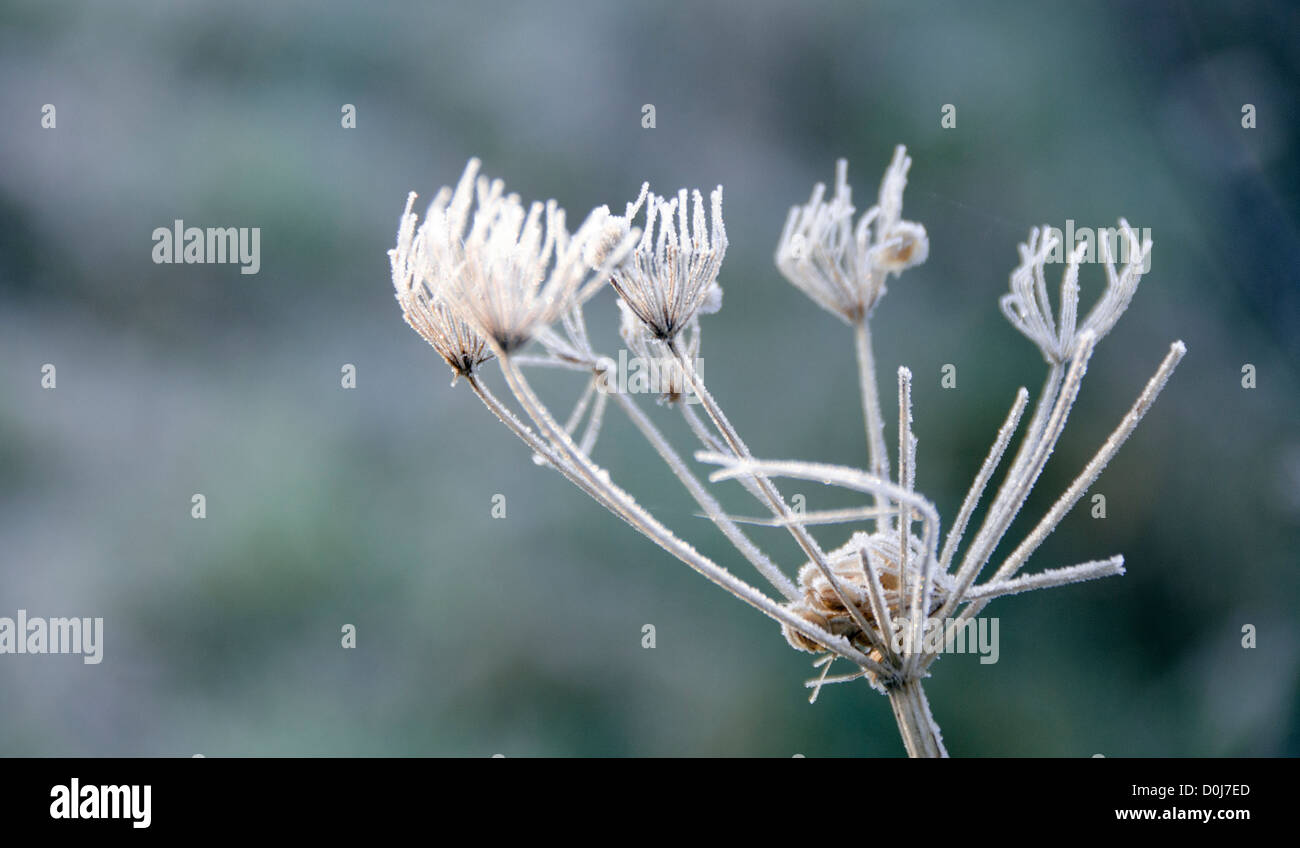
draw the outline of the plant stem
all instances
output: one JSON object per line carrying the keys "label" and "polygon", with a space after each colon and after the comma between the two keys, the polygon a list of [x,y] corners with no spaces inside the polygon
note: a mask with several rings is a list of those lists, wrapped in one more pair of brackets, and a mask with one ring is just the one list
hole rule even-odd
{"label": "plant stem", "polygon": [[[883,434],[883,417],[881,411],[869,325],[865,312],[855,325],[855,344],[859,374],[860,389],[869,458],[869,472],[883,479],[889,479],[889,462]],[[887,504],[877,495],[875,499],[876,506],[883,509]],[[877,530],[883,529],[885,519],[881,516],[877,521]]]}
{"label": "plant stem", "polygon": [[[857,625],[864,631],[871,628],[861,611],[845,591],[824,552],[803,524],[793,520],[795,516],[776,487],[765,475],[759,473],[752,476],[767,501],[773,514],[781,519],[802,550],[824,575],[837,598]],[[752,454],[706,387],[690,359],[686,357],[674,339],[665,343],[667,349],[676,359],[688,384],[694,391],[724,442],[738,460],[753,460]]]}
{"label": "plant stem", "polygon": [[898,683],[888,689],[888,696],[909,757],[940,758],[949,756],[942,742],[940,729],[934,720],[920,680],[913,678]]}
{"label": "plant stem", "polygon": [[607,474],[582,453],[533,392],[523,374],[504,351],[497,351],[497,357],[511,391],[550,442],[549,451],[564,461],[556,467],[563,471],[572,471],[574,480],[600,503],[635,529],[715,584],[779,622],[786,625],[861,667],[887,676],[890,671],[858,650],[844,637],[832,634],[796,615],[698,552],[638,505],[631,496],[612,482]]}
{"label": "plant stem", "polygon": [[690,471],[659,430],[628,394],[614,391],[614,398],[644,437],[655,449],[707,515],[741,554],[789,601],[798,600],[800,593],[793,583],[740,529],[725,513],[719,504]]}

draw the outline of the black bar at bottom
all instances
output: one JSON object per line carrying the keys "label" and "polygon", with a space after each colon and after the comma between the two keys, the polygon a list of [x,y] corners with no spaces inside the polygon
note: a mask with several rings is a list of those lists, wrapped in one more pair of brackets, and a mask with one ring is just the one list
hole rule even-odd
{"label": "black bar at bottom", "polygon": [[[515,829],[527,837],[586,833],[582,841],[616,839],[625,828],[642,838],[661,827],[669,839],[715,831],[736,836],[743,830],[781,822],[798,830],[814,829],[826,838],[858,832],[865,838],[919,827],[918,833],[1054,836],[1102,829],[1118,833],[1194,826],[1225,835],[1262,823],[1281,826],[1297,805],[1283,802],[1296,775],[1293,760],[1097,760],[952,760],[945,762],[841,760],[721,761],[644,761],[305,759],[80,759],[7,760],[0,769],[0,815],[6,836],[29,832],[64,837],[294,834],[331,836],[407,831],[452,837],[466,828],[494,841]],[[610,817],[624,823],[609,831]]]}

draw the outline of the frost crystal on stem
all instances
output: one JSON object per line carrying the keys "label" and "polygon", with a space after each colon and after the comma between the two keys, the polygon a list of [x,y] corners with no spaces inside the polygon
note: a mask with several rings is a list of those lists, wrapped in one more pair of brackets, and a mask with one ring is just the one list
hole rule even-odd
{"label": "frost crystal on stem", "polygon": [[[906,751],[913,756],[947,756],[922,683],[945,646],[922,637],[930,619],[968,623],[995,598],[1124,574],[1124,558],[1117,555],[1021,575],[1023,565],[1106,467],[1152,405],[1186,350],[1176,341],[1127,414],[1063,494],[984,583],[978,582],[1060,440],[1092,355],[1137,292],[1152,247],[1121,219],[1126,259],[1120,268],[1103,241],[1106,287],[1096,306],[1080,321],[1078,308],[1081,247],[1069,254],[1053,311],[1044,269],[1060,244],[1050,228],[1032,230],[999,306],[1012,325],[1038,347],[1049,369],[1026,428],[1019,428],[1030,396],[1022,386],[942,541],[939,512],[915,487],[918,446],[912,427],[912,377],[906,366],[898,369],[897,475],[891,478],[868,322],[889,277],[925,261],[930,247],[924,226],[900,217],[910,161],[900,145],[882,181],[877,202],[855,221],[845,160],[838,162],[834,195],[818,183],[808,204],[792,208],[775,254],[779,271],[818,304],[853,326],[868,450],[867,468],[754,457],[694,364],[701,340],[700,314],[717,311],[722,301],[717,279],[728,241],[721,217],[721,186],[712,193],[709,218],[699,191],[669,199],[649,193],[648,184],[620,217],[599,206],[572,235],[554,202],[526,207],[498,181],[478,177],[478,160],[471,160],[456,187],[439,190],[420,224],[408,198],[390,258],[394,285],[405,318],[542,464],[557,470],[591,498],[710,581],[776,621],[790,647],[815,654],[812,700],[827,686],[861,679],[888,696]],[[623,391],[610,396],[710,521],[780,596],[774,600],[701,553],[637,502],[592,456],[618,363],[594,348],[582,308],[607,280],[618,291],[622,339],[634,355],[664,368],[658,399],[676,402],[689,393],[703,408],[674,402],[699,448],[694,458],[715,467],[709,481],[738,480],[770,516],[748,520],[728,515],[656,423]],[[872,503],[840,510],[795,511],[773,482],[782,477],[834,485],[871,497]],[[585,375],[585,385],[564,425],[558,422],[523,373],[539,366]],[[786,528],[807,558],[793,579],[740,529],[745,522]],[[995,472],[1020,431],[1019,445],[972,538],[962,543]],[[481,366],[494,357],[522,415],[497,397],[484,381]],[[867,522],[836,547],[825,550],[808,528]],[[644,205],[645,231],[631,224]],[[844,674],[829,673],[841,659],[851,666]],[[518,352],[535,341],[540,353]]]}

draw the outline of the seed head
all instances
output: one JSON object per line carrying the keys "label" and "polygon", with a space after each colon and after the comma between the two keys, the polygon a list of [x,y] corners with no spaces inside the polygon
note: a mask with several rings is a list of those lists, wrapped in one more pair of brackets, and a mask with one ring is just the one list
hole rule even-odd
{"label": "seed head", "polygon": [[[822,571],[812,562],[806,563],[798,573],[798,584],[804,595],[787,605],[795,614],[849,640],[871,656],[874,644],[888,644],[894,636],[877,617],[869,596],[867,572],[860,557],[865,554],[879,581],[884,603],[893,619],[907,616],[906,601],[900,593],[900,574],[899,535],[896,530],[875,533],[856,532],[844,546],[826,554],[833,572],[849,599],[857,608],[858,615],[851,614]],[[908,582],[921,580],[921,564],[926,556],[923,539],[909,534]],[[930,612],[941,606],[954,585],[950,574],[934,574]],[[812,653],[823,653],[826,649],[786,625],[783,632],[789,644],[796,649]],[[857,619],[865,620],[874,630],[874,639],[862,631]],[[874,655],[873,659],[882,660],[881,655]]]}
{"label": "seed head", "polygon": [[[485,340],[452,310],[445,299],[436,266],[437,258],[429,256],[424,231],[416,232],[417,217],[411,210],[417,194],[410,192],[400,221],[396,247],[388,251],[396,295],[406,321],[415,330],[439,353],[453,370],[454,378],[471,374],[481,363],[492,357]],[[437,207],[439,202],[436,198],[430,212]]]}
{"label": "seed head", "polygon": [[825,309],[853,324],[865,318],[885,291],[887,277],[924,262],[928,256],[928,238],[922,224],[901,219],[902,197],[911,161],[900,144],[882,182],[877,204],[864,212],[854,226],[851,190],[847,182],[847,159],[837,161],[835,195],[825,201],[826,185],[817,183],[808,204],[791,208],[775,254],[776,265],[787,279]]}
{"label": "seed head", "polygon": [[1068,257],[1061,284],[1059,320],[1053,318],[1045,277],[1045,265],[1052,261],[1060,245],[1061,236],[1052,227],[1033,228],[1027,243],[1019,245],[1021,263],[1010,273],[1010,292],[1000,299],[1001,309],[1013,326],[1038,346],[1049,363],[1062,364],[1071,355],[1077,336],[1086,330],[1091,330],[1098,341],[1107,334],[1128,306],[1143,275],[1152,246],[1151,239],[1141,241],[1125,219],[1120,219],[1121,232],[1126,241],[1125,250],[1126,261],[1121,272],[1115,269],[1108,239],[1099,237],[1108,283],[1101,298],[1079,326],[1078,320],[1079,266],[1089,244],[1085,241],[1078,244]]}
{"label": "seed head", "polygon": [[698,189],[693,192],[693,220],[688,228],[687,189],[681,189],[676,198],[669,199],[651,194],[647,183],[634,203],[628,204],[625,219],[629,222],[645,203],[646,225],[634,252],[612,273],[611,283],[633,314],[643,323],[654,338],[668,342],[681,332],[711,296],[728,245],[721,212],[723,187],[719,186],[711,193],[711,231],[707,228],[702,197]]}
{"label": "seed head", "polygon": [[434,199],[416,237],[423,247],[416,273],[424,276],[435,296],[441,297],[453,313],[505,354],[525,345],[538,330],[554,322],[580,295],[595,288],[582,285],[594,266],[600,279],[631,247],[634,235],[603,206],[593,210],[576,232],[570,234],[565,225],[565,213],[553,200],[524,207],[517,194],[505,194],[503,181],[478,176],[479,160],[471,158],[455,189],[444,187]]}

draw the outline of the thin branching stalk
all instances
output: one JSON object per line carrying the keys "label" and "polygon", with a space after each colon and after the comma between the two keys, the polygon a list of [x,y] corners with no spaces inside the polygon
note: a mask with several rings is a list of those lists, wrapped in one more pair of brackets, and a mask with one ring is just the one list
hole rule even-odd
{"label": "thin branching stalk", "polygon": [[867,494],[879,494],[899,501],[921,513],[923,529],[923,549],[933,555],[939,519],[935,507],[927,500],[892,483],[856,469],[820,463],[750,459],[738,459],[731,455],[701,451],[696,454],[697,460],[724,466],[710,475],[712,481],[738,478],[748,475],[759,477],[781,476],[833,484]]}
{"label": "thin branching stalk", "polygon": [[[858,556],[874,619],[880,624],[882,634],[893,634],[894,628],[891,611],[885,600],[884,592],[878,571],[872,562],[865,549],[859,549]],[[893,648],[891,639],[882,637],[883,653],[891,665],[897,666],[899,659]]]}
{"label": "thin branching stalk", "polygon": [[[877,384],[871,337],[867,315],[863,314],[854,326],[856,359],[858,368],[860,395],[866,432],[870,472],[883,479],[889,477],[889,463],[883,433],[884,425]],[[883,519],[877,519],[877,529],[883,529]],[[885,507],[878,499],[877,506]]]}
{"label": "thin branching stalk", "polygon": [[744,533],[725,513],[717,501],[688,468],[660,431],[629,395],[622,392],[615,392],[614,396],[618,405],[666,463],[705,512],[744,557],[788,600],[795,600],[800,594],[792,582]]}
{"label": "thin branching stalk", "polygon": [[892,506],[881,508],[872,506],[808,511],[798,514],[792,519],[773,517],[754,517],[732,516],[731,520],[739,524],[748,524],[775,528],[788,527],[792,524],[797,523],[807,526],[850,523],[865,519],[890,518],[897,516],[898,510]]}
{"label": "thin branching stalk", "polygon": [[1106,560],[1099,560],[1072,566],[1054,569],[1006,580],[994,579],[970,590],[963,598],[967,601],[986,601],[996,598],[1043,588],[1051,588],[1111,576],[1123,575],[1123,555],[1117,555]]}
{"label": "thin branching stalk", "polygon": [[550,444],[538,436],[492,393],[475,372],[471,372],[464,377],[487,408],[538,455],[542,457],[587,494],[599,501],[601,496],[600,492],[589,484],[567,459],[562,457],[552,448]]}
{"label": "thin branching stalk", "polygon": [[501,368],[513,393],[538,427],[545,432],[555,449],[600,496],[600,501],[637,530],[711,581],[768,615],[865,668],[887,670],[848,643],[843,637],[836,636],[797,617],[759,591],[702,555],[638,505],[634,499],[610,480],[609,475],[579,451],[570,438],[552,417],[529,386],[523,374],[503,352],[498,352]]}
{"label": "thin branching stalk", "polygon": [[1027,459],[1022,468],[1012,468],[997,495],[974,542],[968,550],[957,575],[957,594],[964,592],[977,577],[1031,490],[1059,437],[1069,411],[1078,393],[1095,340],[1091,332],[1080,336],[1078,347],[1044,430],[1036,442],[1027,448]]}
{"label": "thin branching stalk", "polygon": [[[695,500],[735,547],[786,600],[794,600],[799,594],[793,583],[740,529],[690,471],[661,432],[629,395],[610,384],[612,361],[596,355],[586,337],[585,323],[580,308],[566,314],[565,324],[574,344],[570,345],[557,337],[549,340],[552,346],[565,348],[570,361],[588,369],[592,376],[564,428],[571,437],[594,393],[596,405],[579,449],[580,453],[590,456],[605,403],[611,394],[641,434],[652,446]],[[528,365],[543,366],[553,364],[554,359],[533,357],[523,362]],[[517,367],[525,358],[516,355],[512,360]]]}
{"label": "thin branching stalk", "polygon": [[[787,528],[808,557],[817,566],[828,581],[832,589],[859,627],[866,629],[870,627],[856,604],[849,596],[834,573],[821,547],[796,517],[774,485],[761,473],[754,478],[774,514],[789,522]],[[671,339],[666,345],[668,350],[676,359],[687,381],[714,424],[719,434],[735,456],[742,459],[753,458],[749,450],[703,382],[691,361]]]}
{"label": "thin branching stalk", "polygon": [[942,571],[947,571],[971,516],[978,503],[989,480],[1002,458],[1023,413],[1028,397],[1027,391],[1022,387],[1018,392],[1012,407],[962,504],[946,539],[940,558],[939,566]]}
{"label": "thin branching stalk", "polygon": [[1187,350],[1183,342],[1175,342],[1157,370],[1121,422],[1081,472],[1034,529],[998,570],[993,579],[1005,579],[1013,575],[1037,548],[1098,477],[1135,429],[1161,392]]}
{"label": "thin branching stalk", "polygon": [[[1081,473],[1026,538],[998,569],[990,582],[1004,581],[1013,576],[1043,540],[1096,479],[1134,430],[1159,395],[1186,351],[1185,345],[1180,341],[1172,344],[1170,350],[1124,418],[1103,444]],[[957,618],[957,623],[964,623],[980,613],[990,599],[974,600]]]}
{"label": "thin branching stalk", "polygon": [[[721,453],[727,452],[727,447],[718,436],[711,432],[695,410],[692,404],[683,403],[678,405],[684,419],[705,450]],[[749,478],[745,478],[740,481],[743,487],[762,505],[767,505],[766,498],[755,480]],[[773,513],[773,519],[776,523],[772,526],[790,526],[783,515]],[[750,523],[759,523],[755,521]]]}
{"label": "thin branching stalk", "polygon": [[[911,577],[910,559],[912,510],[908,508],[899,511],[900,597],[910,598],[910,622],[913,648],[905,661],[905,677],[915,677],[920,655],[921,638],[932,592],[931,569],[934,558],[928,544],[924,552],[919,574],[915,579]],[[912,431],[911,371],[901,366],[898,372],[899,400],[899,486],[911,495],[914,491],[915,467],[915,441]],[[936,516],[935,533],[938,524]]]}

